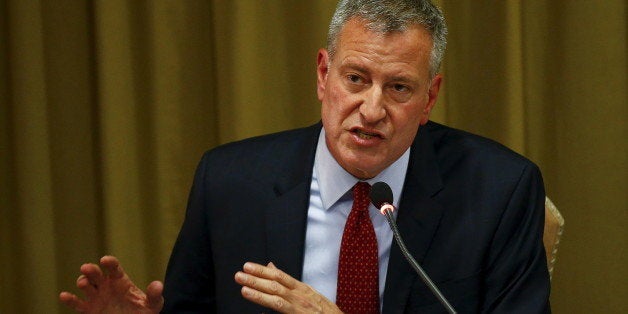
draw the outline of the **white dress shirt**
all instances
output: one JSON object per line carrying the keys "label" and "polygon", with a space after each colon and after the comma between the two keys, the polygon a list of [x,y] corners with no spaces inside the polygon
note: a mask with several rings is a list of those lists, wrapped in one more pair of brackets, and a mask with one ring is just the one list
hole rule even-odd
{"label": "white dress shirt", "polygon": [[[322,129],[318,142],[312,176],[305,244],[305,251],[302,281],[311,286],[334,303],[336,299],[337,277],[340,246],[345,224],[352,207],[352,196],[351,189],[360,180],[350,174],[340,166],[330,153],[326,144],[324,128]],[[380,308],[382,303],[390,250],[392,244],[393,234],[384,216],[371,204],[369,208],[369,214],[374,227],[378,243]],[[401,195],[409,160],[409,148],[399,159],[375,177],[365,181],[372,185],[377,182],[382,181],[390,185],[393,193],[395,207],[397,207]]]}

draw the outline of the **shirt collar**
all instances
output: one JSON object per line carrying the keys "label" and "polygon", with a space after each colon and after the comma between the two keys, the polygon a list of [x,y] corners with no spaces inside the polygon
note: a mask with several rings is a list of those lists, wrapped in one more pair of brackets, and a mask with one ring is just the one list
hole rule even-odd
{"label": "shirt collar", "polygon": [[[360,180],[349,173],[341,167],[331,154],[326,144],[324,127],[322,128],[319,137],[316,152],[313,174],[318,181],[323,208],[327,211],[333,205]],[[377,182],[385,182],[390,186],[394,197],[393,206],[398,207],[400,197],[405,179],[409,161],[410,148],[408,148],[401,157],[375,177],[364,181],[372,185]]]}

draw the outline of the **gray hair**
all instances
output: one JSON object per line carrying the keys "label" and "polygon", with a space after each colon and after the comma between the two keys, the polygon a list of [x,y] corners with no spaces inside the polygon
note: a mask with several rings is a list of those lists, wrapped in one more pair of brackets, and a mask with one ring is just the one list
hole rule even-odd
{"label": "gray hair", "polygon": [[338,37],[343,27],[350,19],[357,17],[366,20],[368,30],[383,33],[389,33],[397,31],[405,31],[410,25],[421,25],[430,33],[433,43],[430,55],[430,77],[434,76],[438,71],[445,51],[446,43],[447,28],[442,11],[428,0],[340,0],[330,23],[327,41],[327,49],[331,60],[336,52]]}

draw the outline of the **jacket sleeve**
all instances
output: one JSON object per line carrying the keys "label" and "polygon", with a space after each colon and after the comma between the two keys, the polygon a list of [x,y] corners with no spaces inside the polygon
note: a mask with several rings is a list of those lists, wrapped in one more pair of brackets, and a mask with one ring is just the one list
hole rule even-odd
{"label": "jacket sleeve", "polygon": [[161,313],[215,313],[215,291],[211,245],[208,226],[206,203],[207,153],[197,167],[192,188],[189,196],[185,219],[177,239],[169,261],[165,279],[164,292],[165,305]]}
{"label": "jacket sleeve", "polygon": [[488,266],[485,279],[485,292],[482,312],[489,313],[551,313],[549,302],[550,284],[542,239],[544,227],[544,205],[545,195],[542,178],[539,169],[531,163],[523,171],[521,176],[503,213],[493,239],[488,255]]}

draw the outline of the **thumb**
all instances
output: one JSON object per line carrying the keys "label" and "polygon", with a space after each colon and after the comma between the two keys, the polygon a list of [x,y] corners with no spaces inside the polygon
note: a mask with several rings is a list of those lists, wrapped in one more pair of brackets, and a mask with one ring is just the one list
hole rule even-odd
{"label": "thumb", "polygon": [[164,299],[162,295],[163,291],[163,284],[159,281],[153,281],[148,285],[146,291],[148,305],[147,303],[148,308],[155,311],[156,314],[161,310],[164,304]]}

